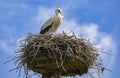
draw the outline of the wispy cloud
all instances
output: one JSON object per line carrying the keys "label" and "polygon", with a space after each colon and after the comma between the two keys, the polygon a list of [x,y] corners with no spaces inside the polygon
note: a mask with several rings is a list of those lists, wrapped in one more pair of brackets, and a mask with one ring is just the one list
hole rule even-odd
{"label": "wispy cloud", "polygon": [[10,42],[15,42],[11,39],[7,41],[5,40],[0,40],[0,51],[5,52],[6,52],[6,54],[10,55],[14,53],[16,49],[16,45],[15,45]]}
{"label": "wispy cloud", "polygon": [[38,22],[35,23],[39,23],[37,24],[42,25],[45,21],[45,20],[49,18],[49,17],[54,15],[54,9],[56,8],[51,8],[49,9],[45,7],[41,6],[42,7],[38,7],[38,10],[37,15],[35,15],[33,19]]}

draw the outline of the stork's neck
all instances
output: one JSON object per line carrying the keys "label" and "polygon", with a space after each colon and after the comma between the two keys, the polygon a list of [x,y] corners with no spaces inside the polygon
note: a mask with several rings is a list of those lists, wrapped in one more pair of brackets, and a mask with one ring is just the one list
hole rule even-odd
{"label": "stork's neck", "polygon": [[56,13],[56,16],[63,16],[59,13]]}

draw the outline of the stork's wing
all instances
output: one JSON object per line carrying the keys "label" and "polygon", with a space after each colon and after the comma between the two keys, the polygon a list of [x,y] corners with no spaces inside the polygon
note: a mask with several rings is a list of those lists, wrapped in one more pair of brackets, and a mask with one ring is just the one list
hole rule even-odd
{"label": "stork's wing", "polygon": [[44,24],[41,29],[40,34],[43,34],[47,32],[52,26],[53,25],[53,21],[54,17],[51,17],[51,18],[47,20]]}

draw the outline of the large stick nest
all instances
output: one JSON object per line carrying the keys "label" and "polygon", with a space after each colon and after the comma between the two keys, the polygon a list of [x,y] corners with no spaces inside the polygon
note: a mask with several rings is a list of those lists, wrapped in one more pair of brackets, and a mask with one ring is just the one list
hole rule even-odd
{"label": "large stick nest", "polygon": [[[93,46],[89,41],[89,40],[84,39],[80,37],[79,38],[74,35],[74,33],[71,35],[67,35],[64,33],[60,34],[54,35],[45,35],[39,34],[33,35],[35,34],[29,34],[23,41],[22,39],[22,43],[20,47],[20,50],[18,50],[18,60],[17,60],[19,63],[17,69],[24,67],[27,72],[31,70],[36,73],[43,74],[41,75],[46,75],[51,77],[55,76],[56,72],[58,72],[62,75],[60,76],[69,76],[82,75],[86,73],[88,73],[88,68],[89,68],[93,67],[97,65],[96,63],[97,63],[96,61],[99,54],[98,53],[98,49],[94,47]],[[99,66],[98,66],[99,68],[101,67]]]}

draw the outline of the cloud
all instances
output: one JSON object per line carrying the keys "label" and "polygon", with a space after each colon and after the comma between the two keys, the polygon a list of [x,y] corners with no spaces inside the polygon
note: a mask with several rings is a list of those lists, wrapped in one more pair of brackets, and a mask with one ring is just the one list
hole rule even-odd
{"label": "cloud", "polygon": [[[4,20],[3,22],[5,22],[7,20],[12,19],[19,15],[21,13],[22,13],[28,9],[28,5],[24,3],[20,3],[19,1],[19,3],[15,1],[9,1],[3,0],[5,1],[0,1],[0,11],[1,9],[0,16],[1,18],[0,19],[1,21]],[[14,19],[14,21],[15,21],[15,20]]]}
{"label": "cloud", "polygon": [[7,54],[11,54],[15,52],[12,50],[15,50],[15,47],[14,46],[10,46],[8,42],[6,41],[0,41],[0,50],[7,53]]}
{"label": "cloud", "polygon": [[17,41],[17,39],[11,35],[10,35],[6,38],[1,38],[0,41],[0,51],[3,52],[4,52],[9,55],[13,55],[17,48],[16,39]]}
{"label": "cloud", "polygon": [[49,9],[41,6],[41,7],[38,8],[38,12],[37,15],[33,18],[36,22],[37,21],[38,24],[42,25],[45,21],[45,20],[49,18],[49,16],[53,16],[54,14],[54,9],[56,8],[53,8]]}

